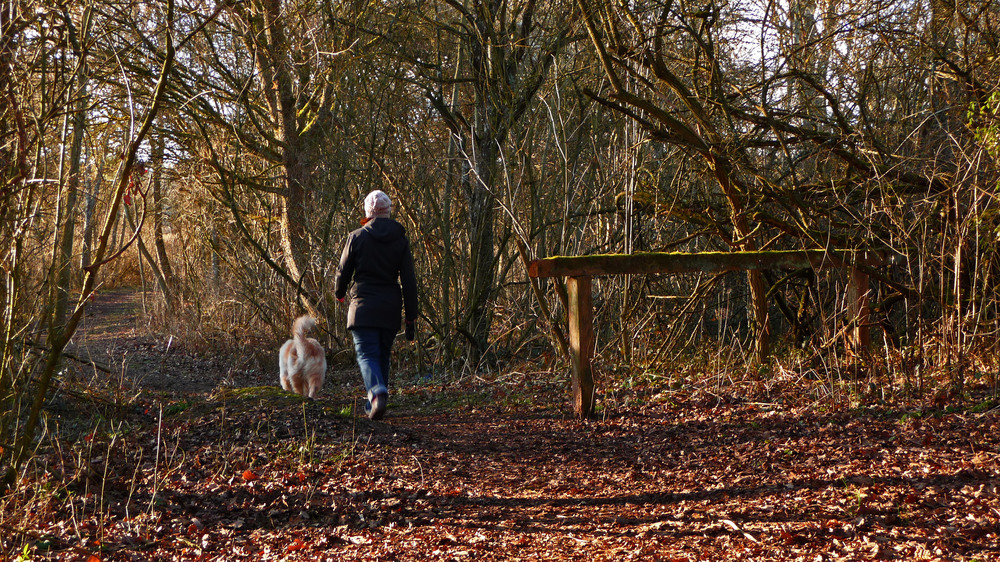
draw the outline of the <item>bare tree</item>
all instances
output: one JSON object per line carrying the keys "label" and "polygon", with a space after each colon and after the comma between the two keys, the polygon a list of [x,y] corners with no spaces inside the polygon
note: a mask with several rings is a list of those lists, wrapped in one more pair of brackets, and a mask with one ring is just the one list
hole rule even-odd
{"label": "bare tree", "polygon": [[[749,217],[749,194],[753,189],[753,179],[739,173],[740,163],[750,160],[735,141],[738,132],[732,124],[713,115],[728,94],[722,90],[722,66],[716,56],[718,38],[712,28],[718,15],[711,6],[695,14],[676,9],[671,2],[650,5],[648,13],[633,13],[623,7],[617,16],[610,9],[600,15],[584,0],[577,2],[584,13],[591,39],[598,52],[612,89],[612,98],[605,101],[623,113],[637,119],[657,140],[676,144],[699,156],[723,193],[730,208],[731,232],[724,234],[732,247],[747,251],[758,250],[757,236]],[[760,272],[749,272],[747,276],[757,328],[756,355],[760,358],[769,351],[770,327],[765,282]],[[695,54],[690,74],[696,81],[692,84],[682,79],[680,72],[669,64],[667,29],[676,29],[680,45],[690,45]],[[640,91],[629,90],[621,75],[623,71],[640,73]],[[656,91],[661,87],[672,96],[666,106],[642,90]],[[675,14],[680,21],[675,26],[668,24]],[[648,22],[649,29],[633,25],[640,22]],[[615,56],[625,52],[625,57]]]}
{"label": "bare tree", "polygon": [[[49,300],[44,357],[35,380],[31,380],[34,371],[25,362],[23,348],[28,342],[24,331],[12,332],[33,319],[23,311],[26,281],[18,244],[9,258],[15,269],[5,269],[5,315],[11,320],[5,336],[3,364],[4,397],[3,432],[3,488],[14,484],[18,468],[31,454],[40,415],[52,380],[61,363],[63,351],[75,332],[91,296],[96,289],[101,269],[122,252],[111,247],[111,240],[140,146],[149,130],[167,88],[167,80],[174,55],[171,28],[165,27],[166,44],[156,85],[148,102],[143,120],[127,132],[121,153],[114,191],[93,256],[93,262],[84,267],[83,278],[71,309],[69,305],[72,275],[69,271],[75,208],[70,197],[55,207],[50,268],[53,274],[47,277]],[[18,110],[29,107],[36,111],[35,123],[49,119],[64,108],[83,110],[78,104],[79,94],[87,88],[78,71],[86,69],[84,43],[77,33],[88,28],[93,11],[86,6],[77,13],[36,10],[24,20],[25,15],[10,13],[4,24],[17,23],[5,29],[4,38],[11,32],[20,41],[17,47],[28,50],[15,51],[12,43],[7,49],[8,60],[38,61],[33,65],[20,66],[23,81],[6,92],[9,98],[16,101]],[[10,196],[10,222],[3,222],[3,236],[21,237],[17,229],[30,228],[37,212],[49,204],[45,194],[25,186],[30,173],[44,174],[43,160],[39,158],[45,151],[39,148],[36,152],[36,169],[25,174],[23,169],[5,177],[5,196]],[[65,55],[77,47],[76,55],[63,60],[77,60],[76,71],[68,73],[64,82],[56,82],[59,91],[68,95],[47,97],[53,91],[35,93],[28,87],[46,85],[49,78],[60,77],[59,68],[49,69],[50,53],[45,50],[49,44],[57,45]],[[80,136],[62,137],[71,158],[80,159]],[[78,184],[79,167],[70,164],[68,188],[72,194]],[[39,41],[28,40],[25,32],[34,21],[39,24],[34,35]],[[60,34],[68,30],[68,41],[48,43],[53,34]],[[168,0],[166,22],[172,22],[173,3]],[[78,132],[86,120],[79,119],[74,123]],[[44,140],[40,134],[34,141],[40,143]],[[21,121],[26,115],[20,114],[15,117]],[[43,186],[48,178],[40,175]]]}
{"label": "bare tree", "polygon": [[538,92],[545,83],[554,62],[571,37],[572,19],[567,19],[563,6],[504,0],[474,0],[470,2],[449,1],[426,15],[436,23],[419,37],[429,41],[422,45],[408,42],[412,37],[384,34],[399,45],[398,55],[411,66],[428,98],[451,135],[452,147],[460,165],[455,171],[464,205],[468,244],[468,266],[462,318],[457,329],[467,337],[478,358],[487,350],[493,322],[493,305],[497,289],[499,256],[505,253],[506,240],[497,238],[499,205],[503,190],[501,164],[504,151],[518,141],[509,137],[523,117],[536,107]]}

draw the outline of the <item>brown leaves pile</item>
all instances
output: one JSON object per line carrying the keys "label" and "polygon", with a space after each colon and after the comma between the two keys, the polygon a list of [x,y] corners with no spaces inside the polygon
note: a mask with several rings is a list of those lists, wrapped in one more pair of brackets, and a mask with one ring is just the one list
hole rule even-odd
{"label": "brown leaves pile", "polygon": [[[501,407],[486,393],[475,405],[462,404],[463,388],[430,393],[423,390],[396,397],[387,420],[373,423],[343,415],[344,397],[304,405],[293,399],[277,404],[264,398],[173,416],[159,429],[152,423],[124,436],[101,435],[43,456],[25,495],[7,500],[7,506],[31,508],[19,527],[24,533],[2,540],[5,555],[28,544],[34,559],[161,560],[460,560],[464,559],[729,560],[1000,560],[1000,415],[999,411],[818,413],[810,410],[679,393],[655,395],[640,409],[607,413],[604,418],[579,423],[563,408]],[[46,487],[65,482],[64,493],[44,494]],[[456,405],[433,407],[451,392]]]}

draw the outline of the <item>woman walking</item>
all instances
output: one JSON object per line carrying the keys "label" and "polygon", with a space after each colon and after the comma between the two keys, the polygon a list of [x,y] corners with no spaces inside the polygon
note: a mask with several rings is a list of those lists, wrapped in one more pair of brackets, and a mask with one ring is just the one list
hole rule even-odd
{"label": "woman walking", "polygon": [[361,227],[348,235],[335,278],[335,295],[342,303],[348,292],[348,286],[353,282],[350,292],[347,326],[353,337],[358,363],[367,392],[366,410],[370,419],[377,420],[384,416],[387,404],[391,350],[396,335],[400,330],[402,313],[405,309],[405,336],[408,341],[414,340],[414,323],[417,316],[417,287],[410,245],[403,226],[391,218],[392,202],[384,192],[377,190],[368,194],[364,201],[365,218]]}

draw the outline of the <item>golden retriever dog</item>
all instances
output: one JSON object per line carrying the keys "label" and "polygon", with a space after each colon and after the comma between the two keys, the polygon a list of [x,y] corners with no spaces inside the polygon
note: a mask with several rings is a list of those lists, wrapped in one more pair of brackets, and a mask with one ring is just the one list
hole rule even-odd
{"label": "golden retriever dog", "polygon": [[293,391],[301,395],[307,395],[310,399],[314,399],[324,383],[327,364],[323,348],[315,338],[306,338],[305,333],[316,327],[314,319],[306,314],[295,320],[292,331],[293,338],[286,341],[279,350],[279,377],[282,388],[288,391]]}

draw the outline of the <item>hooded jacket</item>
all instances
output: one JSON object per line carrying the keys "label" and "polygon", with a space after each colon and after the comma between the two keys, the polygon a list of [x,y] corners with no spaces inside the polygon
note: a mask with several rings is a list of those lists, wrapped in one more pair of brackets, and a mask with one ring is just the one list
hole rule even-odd
{"label": "hooded jacket", "polygon": [[335,278],[335,294],[338,299],[346,297],[351,282],[347,328],[382,328],[399,332],[404,305],[407,322],[417,318],[417,287],[410,245],[403,226],[391,218],[377,217],[348,235]]}

